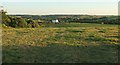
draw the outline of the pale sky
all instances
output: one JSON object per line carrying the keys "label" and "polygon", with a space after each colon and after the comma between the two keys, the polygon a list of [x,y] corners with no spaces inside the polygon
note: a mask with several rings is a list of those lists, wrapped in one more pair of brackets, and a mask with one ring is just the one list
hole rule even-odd
{"label": "pale sky", "polygon": [[117,15],[118,13],[118,1],[120,0],[29,0],[29,3],[28,0],[4,0],[0,2],[2,2],[2,4],[0,4],[2,6],[4,6],[4,8],[8,13],[9,14],[25,14],[40,15],[58,14],[81,14],[96,15]]}
{"label": "pale sky", "polygon": [[120,0],[0,0],[2,2],[116,2],[120,1]]}

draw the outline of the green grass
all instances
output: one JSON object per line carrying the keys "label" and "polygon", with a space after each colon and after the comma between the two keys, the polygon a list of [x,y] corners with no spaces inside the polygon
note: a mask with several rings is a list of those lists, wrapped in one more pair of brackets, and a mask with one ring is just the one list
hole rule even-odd
{"label": "green grass", "polygon": [[3,28],[2,40],[3,46],[3,63],[117,63],[118,56],[117,55],[119,41],[118,38],[119,38],[118,33],[118,26],[116,25],[109,25],[103,24],[105,25],[99,24],[82,24],[73,23],[69,24],[49,24],[49,27],[39,28]]}
{"label": "green grass", "polygon": [[53,23],[49,24],[46,26],[51,27],[94,27],[92,26],[97,27],[105,26],[106,28],[106,26],[108,27],[111,26],[109,27],[113,26],[111,27],[117,26],[119,25],[106,24],[101,24],[89,23],[64,23],[52,24]]}

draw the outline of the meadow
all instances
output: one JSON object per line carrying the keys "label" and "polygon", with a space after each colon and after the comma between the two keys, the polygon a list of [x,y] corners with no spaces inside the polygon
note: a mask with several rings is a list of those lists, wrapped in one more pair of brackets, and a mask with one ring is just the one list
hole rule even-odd
{"label": "meadow", "polygon": [[2,31],[2,37],[3,59],[3,63],[117,63],[118,61],[118,46],[119,42],[118,29],[118,25],[102,24],[75,23],[63,23],[61,24],[48,24],[47,27],[35,28],[3,28]]}

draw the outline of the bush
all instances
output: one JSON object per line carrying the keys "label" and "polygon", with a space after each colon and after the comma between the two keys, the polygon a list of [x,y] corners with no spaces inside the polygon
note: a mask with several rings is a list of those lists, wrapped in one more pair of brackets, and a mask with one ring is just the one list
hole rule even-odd
{"label": "bush", "polygon": [[21,19],[18,19],[18,27],[23,27],[21,28],[27,27],[27,22],[23,19],[19,18]]}
{"label": "bush", "polygon": [[28,28],[32,28],[32,25],[30,24],[27,25]]}
{"label": "bush", "polygon": [[27,27],[27,22],[22,18],[14,17],[12,18],[11,16],[10,21],[11,19],[11,23],[9,23],[9,26],[14,27],[21,27],[22,28]]}
{"label": "bush", "polygon": [[28,25],[28,27],[30,27],[34,28],[39,27],[39,25],[37,21],[33,20],[26,20],[26,21]]}

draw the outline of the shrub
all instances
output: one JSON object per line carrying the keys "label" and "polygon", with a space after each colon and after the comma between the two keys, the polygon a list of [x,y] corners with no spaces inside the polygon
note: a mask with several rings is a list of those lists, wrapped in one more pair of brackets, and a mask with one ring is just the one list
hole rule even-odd
{"label": "shrub", "polygon": [[18,18],[18,27],[23,27],[21,28],[27,27],[27,23],[24,19],[20,18],[19,20]]}
{"label": "shrub", "polygon": [[28,25],[28,27],[30,27],[34,28],[39,27],[39,25],[37,21],[33,20],[26,20],[26,21]]}

